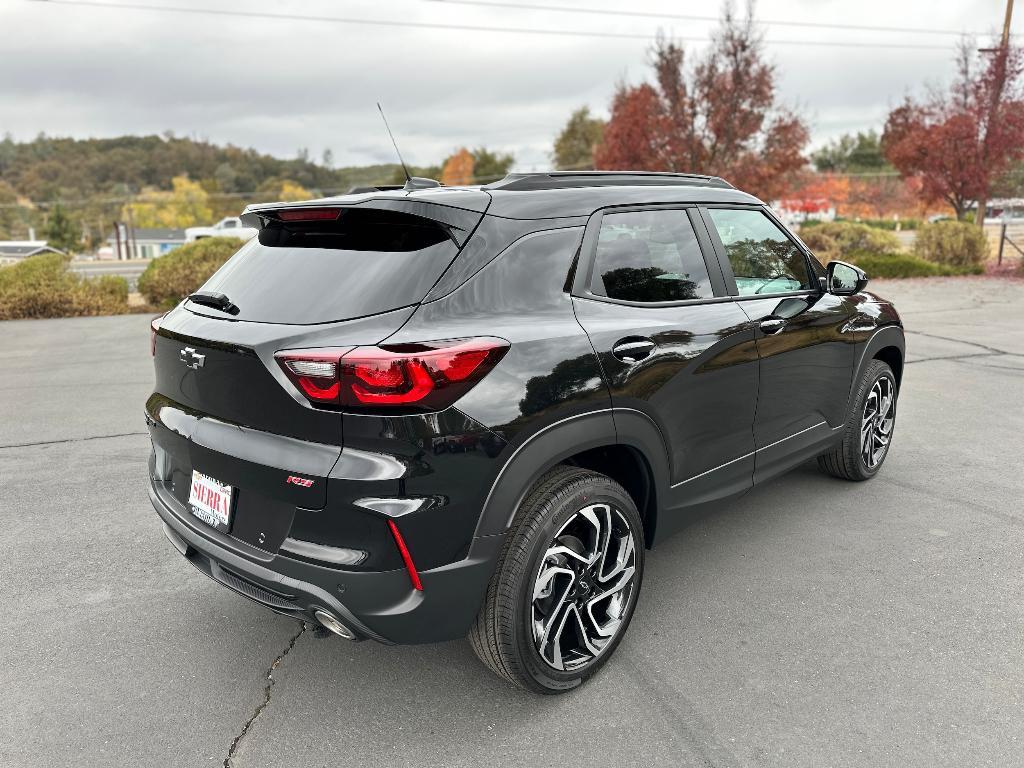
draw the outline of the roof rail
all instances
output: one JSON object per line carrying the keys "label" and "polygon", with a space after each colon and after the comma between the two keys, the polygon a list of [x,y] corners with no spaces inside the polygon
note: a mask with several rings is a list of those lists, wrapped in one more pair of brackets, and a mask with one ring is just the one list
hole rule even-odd
{"label": "roof rail", "polygon": [[543,173],[513,173],[496,182],[484,186],[483,189],[516,191],[615,186],[700,186],[733,189],[733,185],[719,177],[693,174],[661,172],[631,171],[555,171]]}

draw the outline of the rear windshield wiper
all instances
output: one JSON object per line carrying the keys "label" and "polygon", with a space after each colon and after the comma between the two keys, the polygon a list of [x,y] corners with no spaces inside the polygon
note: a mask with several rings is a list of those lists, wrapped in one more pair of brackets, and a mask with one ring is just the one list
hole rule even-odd
{"label": "rear windshield wiper", "polygon": [[187,298],[192,302],[214,308],[232,315],[237,315],[240,311],[238,307],[230,301],[226,294],[214,292],[200,292],[191,293]]}

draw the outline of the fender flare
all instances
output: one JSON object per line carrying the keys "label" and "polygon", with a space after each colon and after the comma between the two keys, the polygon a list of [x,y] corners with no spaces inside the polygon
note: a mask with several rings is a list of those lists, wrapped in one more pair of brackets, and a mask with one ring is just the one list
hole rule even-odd
{"label": "fender flare", "polygon": [[[589,449],[619,444],[632,448],[641,454],[651,474],[651,497],[648,502],[650,509],[657,509],[657,501],[668,487],[668,463],[665,442],[660,430],[647,414],[633,409],[606,408],[572,415],[549,424],[533,433],[517,445],[498,473],[485,500],[475,536],[480,537],[506,533],[515,513],[526,494],[538,479],[553,466],[576,454]],[[653,534],[654,520],[645,533],[649,541]]]}
{"label": "fender flare", "polygon": [[898,380],[902,382],[903,367],[905,367],[905,337],[902,327],[894,324],[876,329],[864,344],[855,371],[851,384],[851,395],[860,380],[866,365],[874,358],[878,351],[886,347],[894,347],[899,350],[901,361],[901,370],[895,371]]}
{"label": "fender flare", "polygon": [[532,433],[516,445],[511,454],[498,472],[485,500],[475,536],[479,537],[505,533],[511,525],[512,519],[523,498],[539,477],[552,466],[580,451],[615,443],[615,428],[610,407],[568,416],[547,425]]}

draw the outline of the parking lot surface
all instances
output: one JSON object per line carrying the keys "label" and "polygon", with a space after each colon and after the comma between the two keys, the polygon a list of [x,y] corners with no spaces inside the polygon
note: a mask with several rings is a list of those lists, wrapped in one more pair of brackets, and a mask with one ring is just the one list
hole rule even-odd
{"label": "parking lot surface", "polygon": [[164,538],[145,491],[148,446],[141,409],[152,383],[146,316],[0,323],[0,655],[0,766],[220,766],[229,757],[232,766],[778,766],[1020,766],[1024,746],[1024,283],[980,278],[877,282],[871,288],[897,303],[907,327],[908,356],[893,448],[879,477],[864,485],[836,481],[807,466],[751,492],[724,511],[699,519],[649,555],[640,606],[621,648],[593,682],[566,696],[541,698],[514,690],[483,669],[465,641],[432,646],[393,647],[323,638],[218,586],[191,568]]}

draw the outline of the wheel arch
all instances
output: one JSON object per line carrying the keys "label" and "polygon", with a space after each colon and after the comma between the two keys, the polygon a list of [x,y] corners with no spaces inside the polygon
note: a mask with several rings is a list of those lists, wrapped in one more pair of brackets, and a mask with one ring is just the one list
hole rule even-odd
{"label": "wheel arch", "polygon": [[574,415],[553,423],[533,433],[517,445],[499,472],[484,502],[476,536],[503,534],[510,526],[514,515],[524,497],[543,474],[558,464],[570,464],[605,474],[623,486],[635,502],[644,522],[645,544],[650,547],[656,528],[659,502],[667,488],[668,469],[665,442],[659,429],[647,415],[630,409],[604,409],[597,411]]}
{"label": "wheel arch", "polygon": [[894,325],[879,328],[868,339],[861,354],[855,375],[851,383],[851,393],[863,374],[865,366],[871,361],[877,359],[887,363],[893,370],[896,379],[897,389],[901,386],[905,353],[905,339],[902,327]]}
{"label": "wheel arch", "polygon": [[897,390],[901,387],[903,368],[903,350],[893,345],[888,345],[877,350],[874,354],[872,358],[886,363],[893,371],[896,381]]}

